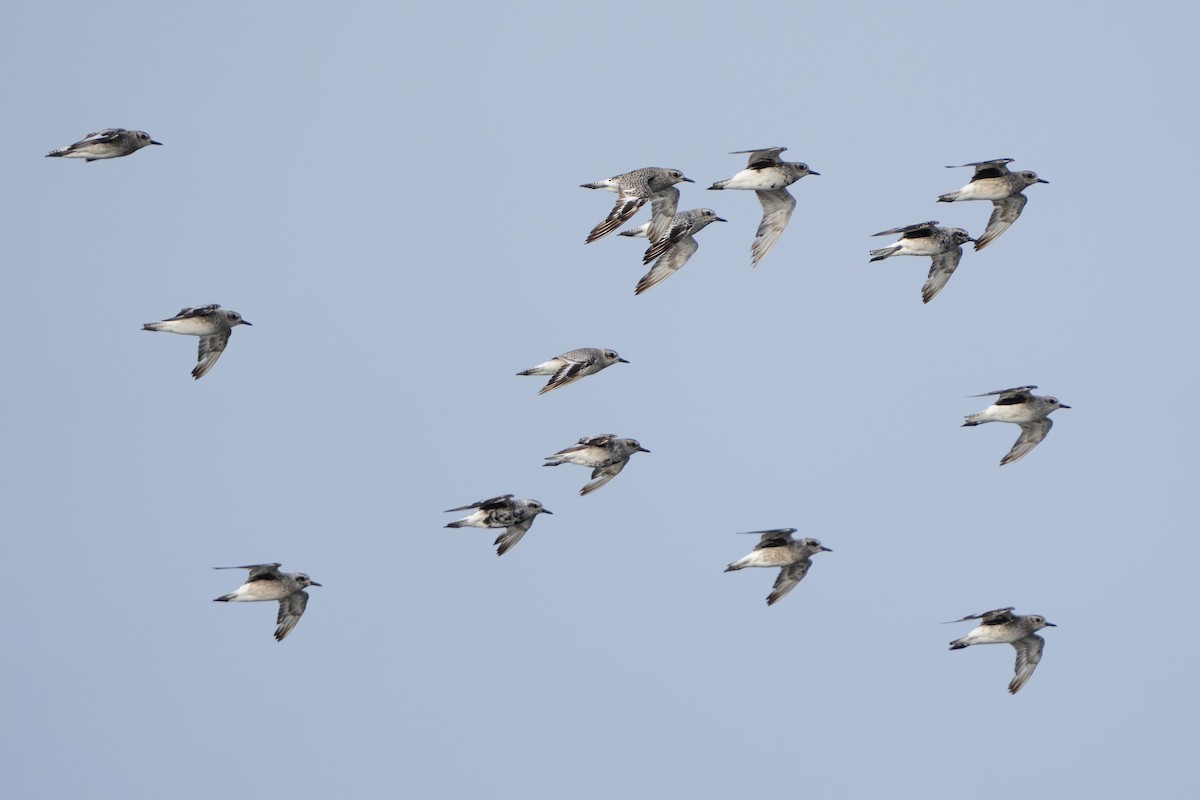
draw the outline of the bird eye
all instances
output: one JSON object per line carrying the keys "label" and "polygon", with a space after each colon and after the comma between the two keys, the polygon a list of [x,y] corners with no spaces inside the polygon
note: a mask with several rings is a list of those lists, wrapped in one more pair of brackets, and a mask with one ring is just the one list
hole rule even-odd
{"label": "bird eye", "polygon": [[809,169],[808,165],[803,163],[801,163],[797,165],[799,169],[804,171],[808,171]]}
{"label": "bird eye", "polygon": [[610,358],[614,358],[617,357],[617,353],[614,351],[609,350],[605,352],[606,357]]}

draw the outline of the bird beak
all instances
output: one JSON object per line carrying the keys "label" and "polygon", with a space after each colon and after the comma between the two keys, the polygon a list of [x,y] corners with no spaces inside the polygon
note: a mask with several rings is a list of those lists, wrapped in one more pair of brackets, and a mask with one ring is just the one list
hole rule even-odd
{"label": "bird beak", "polygon": [[643,452],[650,453],[651,451],[643,447],[638,446],[640,447],[637,449],[641,452]]}
{"label": "bird beak", "polygon": [[808,174],[810,175],[814,175],[818,176],[822,174],[821,173],[811,170],[810,170]]}
{"label": "bird beak", "polygon": [[619,363],[631,363],[627,360],[619,357],[618,360]]}
{"label": "bird beak", "polygon": [[1050,182],[1049,181],[1042,179],[1039,178],[1037,181],[1039,183],[1043,183],[1047,184]]}
{"label": "bird beak", "polygon": [[553,515],[553,512],[548,509],[543,508],[541,513],[549,514]]}
{"label": "bird beak", "polygon": [[250,326],[254,326],[250,322],[243,319],[240,323],[246,325]]}
{"label": "bird beak", "polygon": [[1054,623],[1046,622],[1046,626],[1051,627],[1056,627],[1058,626]]}
{"label": "bird beak", "polygon": [[822,546],[820,549],[823,551],[829,552],[833,552],[832,549],[828,548],[829,547]]}
{"label": "bird beak", "polygon": [[1062,408],[1070,409],[1072,407],[1071,406],[1064,404],[1060,404],[1059,407]]}
{"label": "bird beak", "polygon": [[684,177],[683,179],[682,177],[682,181],[686,182],[690,182],[694,183],[695,181],[692,179]]}
{"label": "bird beak", "polygon": [[311,586],[315,586],[320,587],[323,585],[314,581],[310,581],[309,585]]}
{"label": "bird beak", "polygon": [[157,141],[151,140],[150,143],[152,145],[162,145],[162,143]]}
{"label": "bird beak", "polygon": [[724,219],[719,217],[714,217],[714,221],[726,222],[728,221]]}

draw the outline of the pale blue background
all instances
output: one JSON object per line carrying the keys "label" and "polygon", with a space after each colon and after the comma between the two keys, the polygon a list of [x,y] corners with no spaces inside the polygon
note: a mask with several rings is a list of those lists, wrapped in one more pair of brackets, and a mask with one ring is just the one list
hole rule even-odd
{"label": "pale blue background", "polygon": [[[0,34],[7,130],[2,159],[3,533],[0,790],[6,797],[216,798],[283,792],[312,797],[547,798],[1194,797],[1197,688],[1195,529],[1196,266],[1186,250],[1195,230],[1196,13],[1184,4],[933,3],[429,4],[69,2],[8,7]],[[873,231],[934,218],[981,234],[990,206],[933,202],[970,178],[943,165],[1004,156],[1043,176],[1018,224],[982,253],[972,252],[933,304],[919,302],[927,260],[866,261]],[[577,185],[648,164],[684,169],[683,207],[709,206],[731,222],[709,227],[685,270],[634,298],[642,242],[582,240],[615,199]],[[702,191],[745,164],[727,151],[775,145],[822,173],[792,187],[799,206],[783,238],[756,270],[748,262],[760,209],[752,193]],[[1006,604],[1056,621],[1035,679],[1012,698],[1010,647],[945,651],[969,626],[937,623]],[[213,605],[243,577],[209,567],[274,560],[323,582],[289,640],[273,642],[274,607]],[[986,402],[965,395],[1027,383],[1068,402],[1048,440],[1017,465],[996,466],[1019,432],[1013,426],[958,427]],[[754,543],[732,532],[788,524],[832,547],[785,602],[765,608],[772,571],[721,572]],[[445,530],[442,509],[509,491],[552,508],[513,552],[497,561],[488,530]],[[215,301],[249,318],[209,377],[191,381],[195,339],[139,332],[141,323]],[[541,469],[542,456],[601,431],[637,437],[650,449],[599,493],[580,499],[584,468]],[[516,371],[575,346],[613,347],[632,362],[545,396]],[[166,146],[107,163],[43,160],[43,154],[108,125],[145,129]]]}

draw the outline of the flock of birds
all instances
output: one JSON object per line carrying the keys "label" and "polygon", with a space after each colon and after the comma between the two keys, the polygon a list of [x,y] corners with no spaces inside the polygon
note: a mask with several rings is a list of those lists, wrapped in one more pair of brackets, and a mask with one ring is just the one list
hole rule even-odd
{"label": "flock of birds", "polygon": [[[589,244],[619,229],[649,202],[651,221],[619,234],[650,241],[642,259],[651,268],[639,281],[634,292],[639,295],[681,269],[699,248],[695,236],[711,223],[726,221],[706,207],[679,212],[679,183],[694,182],[677,169],[646,167],[581,186],[614,192],[619,196],[608,216],[593,228],[585,240]],[[1031,171],[1011,172],[1006,158],[961,165],[974,168],[972,180],[961,189],[939,196],[938,202],[990,200],[994,207],[984,233],[976,239],[960,228],[941,228],[936,220],[890,229],[873,235],[900,235],[894,245],[870,251],[871,262],[899,255],[930,256],[932,265],[921,295],[926,304],[940,292],[958,266],[965,242],[973,242],[977,251],[992,243],[1015,222],[1028,202],[1023,190],[1044,180]],[[748,157],[747,167],[727,180],[715,182],[709,190],[755,190],[764,212],[751,247],[751,266],[757,266],[779,240],[797,203],[787,187],[808,175],[820,175],[805,163],[781,161],[785,146],[733,152]],[[1009,643],[1016,649],[1015,674],[1007,689],[1014,694],[1026,684],[1040,660],[1045,641],[1035,632],[1055,625],[1039,615],[1015,615],[1010,607],[962,617],[953,622],[978,621],[977,627],[949,644],[952,651],[976,644]],[[807,575],[813,554],[833,551],[814,538],[794,539],[794,527],[747,532],[760,538],[750,553],[726,566],[727,573],[753,566],[780,570],[766,601],[770,607],[787,595]],[[1022,433],[1000,464],[1017,462],[1044,439],[1052,425],[1049,414],[1067,406],[1053,397],[1033,395],[1033,384],[975,396],[997,398],[986,410],[965,417],[964,427],[996,421],[1018,424]],[[247,581],[215,602],[278,602],[276,641],[281,641],[293,630],[308,604],[307,586],[321,586],[304,573],[281,572],[280,563],[215,568],[248,570]],[[236,312],[211,304],[185,308],[170,318],[144,324],[144,329],[199,337],[198,360],[191,374],[197,380],[209,372],[225,349],[235,326],[252,324]],[[473,527],[502,530],[494,542],[501,557],[519,542],[539,514],[553,514],[539,501],[506,494],[447,510],[471,512],[445,526],[449,528]],[[604,434],[586,437],[546,458],[544,466],[575,464],[593,469],[589,482],[579,490],[584,497],[602,487],[618,475],[636,452],[650,452],[634,439]],[[560,388],[626,360],[610,349],[576,348],[516,374],[550,377],[539,394]],[[88,162],[126,156],[158,142],[142,131],[113,128],[89,134],[79,141],[48,153],[47,157],[82,158]]]}

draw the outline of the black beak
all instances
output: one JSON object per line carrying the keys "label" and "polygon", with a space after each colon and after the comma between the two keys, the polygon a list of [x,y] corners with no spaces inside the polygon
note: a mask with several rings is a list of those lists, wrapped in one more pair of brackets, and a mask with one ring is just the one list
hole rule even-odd
{"label": "black beak", "polygon": [[1064,404],[1060,404],[1059,407],[1062,408],[1070,409],[1072,407],[1071,406]]}
{"label": "black beak", "polygon": [[148,144],[155,145],[162,145],[162,143],[157,141],[151,140]]}
{"label": "black beak", "polygon": [[714,221],[726,222],[727,220],[724,219],[719,217],[714,217]]}
{"label": "black beak", "polygon": [[1051,623],[1047,622],[1045,623],[1047,627],[1056,627],[1058,626],[1054,623]]}
{"label": "black beak", "polygon": [[310,581],[309,585],[311,586],[315,586],[319,587],[323,585],[319,583],[314,581]]}
{"label": "black beak", "polygon": [[553,515],[553,512],[548,509],[543,508],[541,513],[549,514]]}
{"label": "black beak", "polygon": [[822,174],[816,171],[810,170],[808,174],[811,175],[816,175],[818,176]]}
{"label": "black beak", "polygon": [[639,447],[638,449],[641,453],[642,452],[650,453],[651,451],[643,447]]}
{"label": "black beak", "polygon": [[830,548],[823,546],[821,546],[820,550],[828,552],[834,552]]}
{"label": "black beak", "polygon": [[246,325],[250,326],[254,326],[250,322],[243,319],[240,323]]}
{"label": "black beak", "polygon": [[618,362],[621,363],[630,363],[629,361],[623,358],[618,358]]}
{"label": "black beak", "polygon": [[682,177],[682,181],[686,182],[690,182],[694,183],[695,181],[692,179],[684,177],[683,179]]}
{"label": "black beak", "polygon": [[1037,181],[1039,183],[1043,183],[1047,184],[1050,182],[1049,181],[1042,179],[1039,178]]}

